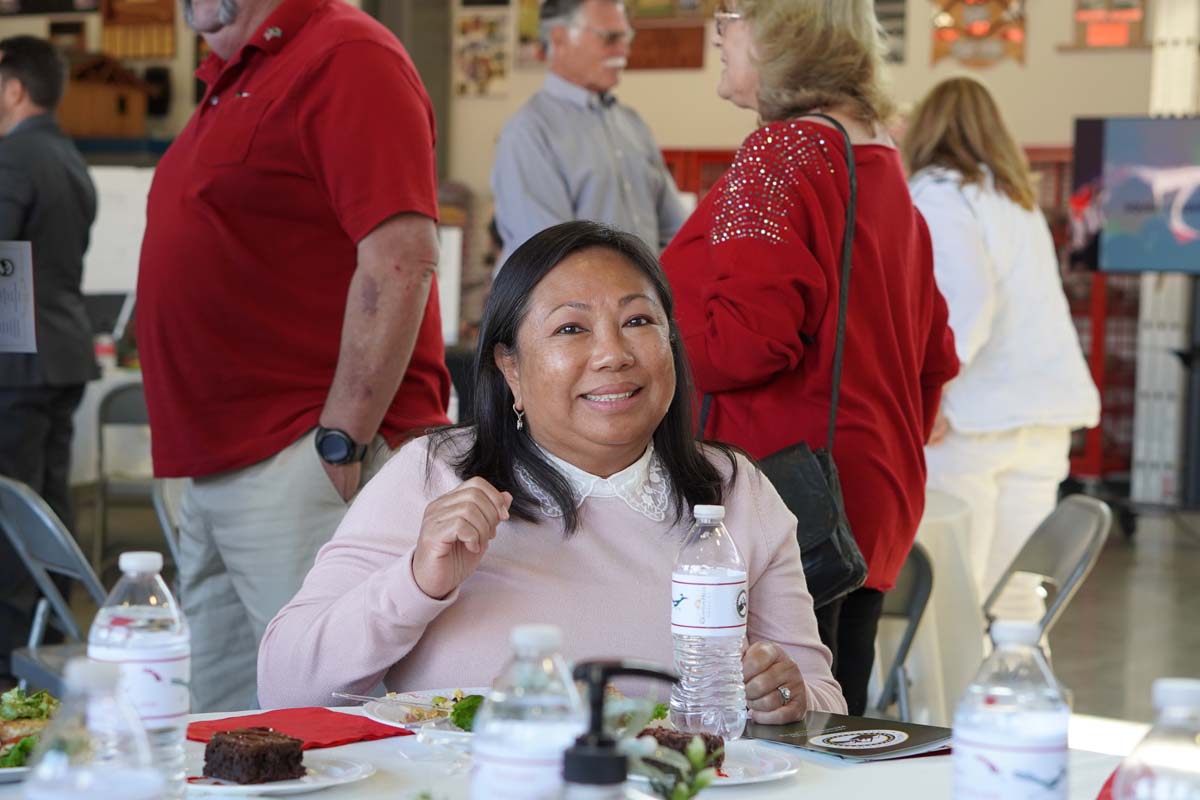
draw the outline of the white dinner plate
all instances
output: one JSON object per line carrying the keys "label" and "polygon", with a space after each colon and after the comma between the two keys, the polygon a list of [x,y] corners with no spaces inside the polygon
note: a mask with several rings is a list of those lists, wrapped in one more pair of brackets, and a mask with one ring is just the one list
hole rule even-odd
{"label": "white dinner plate", "polygon": [[0,784],[17,782],[23,780],[32,767],[25,766],[20,767],[0,768]]}
{"label": "white dinner plate", "polygon": [[[375,766],[366,762],[328,756],[313,756],[309,750],[304,753],[304,765],[309,773],[304,777],[298,779],[256,784],[239,784],[208,778],[189,778],[189,793],[232,796],[240,795],[277,796],[306,793],[363,780],[375,772]],[[189,776],[201,774],[202,763],[190,765]]]}
{"label": "white dinner plate", "polygon": [[[748,740],[736,740],[726,743],[724,764],[710,788],[716,788],[774,781],[793,775],[799,770],[798,764],[786,755],[761,743]],[[631,774],[629,779],[648,782],[644,776]]]}
{"label": "white dinner plate", "polygon": [[[430,723],[406,721],[408,713],[403,706],[392,702],[377,701],[364,704],[363,709],[365,716],[377,722],[388,725],[413,730]],[[451,697],[456,689],[437,689],[398,693],[394,699],[429,704],[434,696]],[[486,687],[461,688],[465,696],[474,694],[485,695],[491,690]],[[464,735],[471,735],[454,729],[449,729]]]}

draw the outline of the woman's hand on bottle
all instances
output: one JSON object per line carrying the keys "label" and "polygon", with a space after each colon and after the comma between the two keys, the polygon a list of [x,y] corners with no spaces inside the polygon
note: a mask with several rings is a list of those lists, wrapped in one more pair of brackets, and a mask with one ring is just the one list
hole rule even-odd
{"label": "woman's hand on bottle", "polygon": [[[763,641],[752,644],[743,652],[742,663],[748,707],[752,711],[754,722],[766,724],[786,724],[802,719],[808,711],[808,701],[806,685],[798,665],[778,644]],[[791,699],[786,702],[781,687],[785,688]]]}
{"label": "woman's hand on bottle", "polygon": [[474,476],[426,506],[412,563],[413,576],[419,588],[431,598],[440,599],[448,595],[475,571],[484,556],[500,522],[508,519],[512,497],[510,493],[500,491],[482,478]]}

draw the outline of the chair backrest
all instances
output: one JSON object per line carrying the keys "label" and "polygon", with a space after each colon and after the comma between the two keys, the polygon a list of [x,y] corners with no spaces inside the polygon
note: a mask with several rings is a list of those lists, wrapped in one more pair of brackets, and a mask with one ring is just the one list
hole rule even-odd
{"label": "chair backrest", "polygon": [[59,575],[81,582],[98,606],[104,603],[106,592],[73,537],[46,502],[24,483],[0,476],[0,526],[35,581],[40,592],[50,604],[66,634],[76,640],[83,639],[67,603],[50,576]]}
{"label": "chair backrest", "polygon": [[931,595],[934,577],[931,559],[923,546],[915,541],[893,588],[884,594],[882,616],[906,619],[907,623],[891,663],[884,674],[884,687],[881,693],[879,707],[885,707],[894,701],[901,675],[900,668],[906,660],[918,627]]}
{"label": "chair backrest", "polygon": [[106,393],[99,403],[98,420],[101,427],[108,425],[149,425],[148,413],[141,382],[132,382],[115,386]]}
{"label": "chair backrest", "polygon": [[108,475],[105,454],[105,428],[111,425],[128,426],[144,426],[149,424],[148,414],[141,382],[132,382],[116,386],[108,390],[98,404],[96,433],[97,439],[96,453],[97,479],[103,487]]}
{"label": "chair backrest", "polygon": [[1056,593],[1039,623],[1043,637],[1051,629],[1096,562],[1107,538],[1112,522],[1112,513],[1107,503],[1077,493],[1062,500],[1055,509],[1037,528],[1007,569],[983,605],[985,619],[992,620],[991,610],[1014,573],[1022,572],[1042,576],[1044,580],[1054,585]]}

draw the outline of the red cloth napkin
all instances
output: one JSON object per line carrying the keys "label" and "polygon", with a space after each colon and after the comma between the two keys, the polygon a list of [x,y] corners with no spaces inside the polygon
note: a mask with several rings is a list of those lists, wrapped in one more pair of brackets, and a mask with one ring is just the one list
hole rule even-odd
{"label": "red cloth napkin", "polygon": [[1114,770],[1100,791],[1097,797],[1097,800],[1112,800],[1113,796],[1113,792],[1117,770]]}
{"label": "red cloth napkin", "polygon": [[398,736],[411,735],[411,731],[379,723],[362,716],[337,712],[318,707],[273,710],[257,714],[189,723],[187,734],[189,740],[205,743],[217,732],[260,726],[269,727],[303,741],[302,750],[333,747],[363,741],[368,741]]}

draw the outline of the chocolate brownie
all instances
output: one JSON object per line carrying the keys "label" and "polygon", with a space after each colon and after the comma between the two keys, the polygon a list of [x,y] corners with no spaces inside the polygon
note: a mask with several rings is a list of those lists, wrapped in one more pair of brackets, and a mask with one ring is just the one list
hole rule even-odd
{"label": "chocolate brownie", "polygon": [[206,745],[203,776],[244,784],[253,784],[300,778],[307,774],[302,762],[302,741],[278,732],[268,727],[251,727],[215,733]]}
{"label": "chocolate brownie", "polygon": [[700,736],[704,742],[706,754],[710,756],[714,753],[720,751],[711,765],[719,769],[723,765],[724,759],[724,740],[721,736],[705,733],[691,734],[660,726],[653,726],[643,729],[638,736],[651,736],[656,739],[660,746],[686,754],[686,749],[694,736]]}

